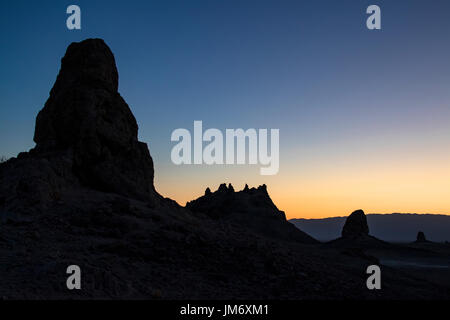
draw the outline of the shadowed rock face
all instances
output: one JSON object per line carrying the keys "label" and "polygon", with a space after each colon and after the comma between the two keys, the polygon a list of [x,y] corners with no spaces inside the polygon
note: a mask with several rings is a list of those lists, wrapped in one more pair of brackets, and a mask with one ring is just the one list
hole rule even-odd
{"label": "shadowed rock face", "polygon": [[328,245],[338,248],[351,249],[347,253],[354,255],[361,256],[363,250],[370,248],[385,248],[389,247],[389,244],[372,236],[369,235],[369,230],[366,216],[363,210],[356,210],[347,217],[342,232],[342,236],[335,240],[328,242]]}
{"label": "shadowed rock face", "polygon": [[[153,190],[153,166],[147,147],[137,140],[137,124],[127,105],[117,92],[117,72],[112,54],[102,40],[87,40],[70,46],[63,60],[60,73],[47,102],[37,119],[35,136],[36,148],[0,164],[0,298],[5,299],[169,299],[173,300],[274,299],[387,299],[448,298],[448,286],[430,282],[427,287],[417,286],[417,278],[384,269],[383,277],[389,284],[381,292],[368,291],[360,274],[372,260],[358,250],[342,255],[337,250],[302,244],[317,242],[285,220],[284,213],[277,208],[268,195],[266,186],[235,192],[232,186],[222,185],[216,193],[208,189],[204,196],[188,205],[195,213],[179,206],[168,199],[152,204],[147,200],[161,197]],[[79,263],[82,269],[82,290],[67,290],[65,274],[67,266]],[[337,245],[354,247],[355,239],[349,239],[349,244]]]}
{"label": "shadowed rock face", "polygon": [[425,242],[427,241],[424,233],[420,231],[419,231],[417,235],[416,243],[417,242]]}
{"label": "shadowed rock face", "polygon": [[342,238],[355,238],[369,235],[369,230],[366,217],[363,210],[356,210],[348,217],[343,228],[342,233]]}
{"label": "shadowed rock face", "polygon": [[317,241],[297,228],[286,220],[285,213],[279,210],[273,202],[268,194],[266,185],[259,186],[258,188],[249,188],[247,184],[243,191],[236,192],[231,184],[221,184],[216,192],[212,192],[208,187],[204,196],[187,203],[186,207],[192,211],[205,214],[214,219],[238,225],[261,235],[272,238],[303,243],[318,243]]}
{"label": "shadowed rock face", "polygon": [[78,43],[72,43],[68,48],[61,65],[61,69],[44,107],[37,116],[34,140],[37,144],[34,152],[38,154],[51,154],[65,152],[72,159],[73,171],[83,184],[101,191],[111,192],[142,199],[154,198],[156,193],[153,185],[154,173],[153,162],[146,144],[138,141],[137,135],[138,129],[137,123],[130,109],[118,92],[118,75],[113,54],[106,44],[101,39],[89,39]]}

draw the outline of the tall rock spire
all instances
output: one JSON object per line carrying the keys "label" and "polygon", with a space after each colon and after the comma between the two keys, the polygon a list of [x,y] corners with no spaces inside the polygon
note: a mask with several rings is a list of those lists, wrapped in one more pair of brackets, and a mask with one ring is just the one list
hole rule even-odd
{"label": "tall rock spire", "polygon": [[144,199],[153,198],[156,194],[153,184],[154,176],[153,162],[146,144],[138,141],[138,125],[130,109],[118,92],[118,74],[113,53],[102,39],[89,39],[78,43],[71,44],[62,60],[60,72],[44,107],[37,116],[34,138],[36,145],[35,152],[39,154],[49,154],[67,152],[73,159],[73,171],[83,184],[102,191],[106,191]]}

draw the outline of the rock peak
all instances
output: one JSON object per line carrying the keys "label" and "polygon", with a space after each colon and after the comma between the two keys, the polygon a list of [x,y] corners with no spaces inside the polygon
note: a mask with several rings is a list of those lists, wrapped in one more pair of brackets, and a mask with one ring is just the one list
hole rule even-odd
{"label": "rock peak", "polygon": [[113,53],[102,39],[90,39],[70,45],[61,61],[61,69],[44,107],[37,116],[34,139],[36,146],[33,152],[41,155],[66,153],[71,158],[73,171],[83,184],[99,190],[147,199],[156,195],[153,184],[154,172],[153,163],[146,144],[138,141],[138,125],[129,107],[118,92],[118,74]]}
{"label": "rock peak", "polygon": [[417,235],[416,242],[427,242],[424,232],[420,231],[419,231]]}
{"label": "rock peak", "polygon": [[118,73],[113,53],[102,39],[89,39],[76,43],[71,43],[67,49],[65,55],[61,61],[61,69],[56,82],[51,93],[55,93],[65,88],[70,85],[75,86],[85,85],[91,88],[96,88],[108,90],[114,92],[118,91]]}
{"label": "rock peak", "polygon": [[355,238],[363,236],[367,236],[369,234],[369,230],[366,216],[363,210],[356,210],[347,218],[344,226],[342,232],[342,238]]}
{"label": "rock peak", "polygon": [[257,188],[249,188],[247,184],[242,191],[235,191],[231,183],[228,186],[223,182],[219,187],[217,191],[211,192],[210,188],[206,188],[205,195],[191,201],[186,204],[186,208],[195,213],[200,213],[208,216],[214,219],[224,221],[247,228],[257,233],[266,237],[306,243],[317,243],[317,241],[297,228],[292,224],[286,220],[286,216],[284,212],[278,209],[268,194],[266,185],[262,185]]}

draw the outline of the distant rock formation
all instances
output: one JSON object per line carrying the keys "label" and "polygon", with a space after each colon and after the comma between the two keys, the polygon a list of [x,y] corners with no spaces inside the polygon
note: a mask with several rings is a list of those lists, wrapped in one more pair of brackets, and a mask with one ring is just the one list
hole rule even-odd
{"label": "distant rock formation", "polygon": [[[393,214],[366,214],[367,221],[371,235],[388,242],[404,243],[414,241],[411,235],[416,235],[418,230],[426,230],[427,237],[433,236],[433,241],[440,242],[448,241],[448,235],[450,235],[450,215],[428,214],[403,214],[395,213]],[[297,226],[302,230],[317,239],[323,241],[329,241],[340,237],[342,233],[342,229],[347,217],[330,217],[332,218],[314,219],[293,219],[289,221]]]}
{"label": "distant rock formation", "polygon": [[368,236],[369,232],[369,228],[367,223],[367,219],[363,210],[356,210],[348,217],[343,228],[342,233],[342,238],[356,238],[366,236]]}
{"label": "distant rock formation", "polygon": [[[153,164],[146,145],[137,141],[137,124],[127,105],[117,92],[118,77],[112,53],[102,40],[92,39],[70,45],[62,62],[62,68],[45,106],[38,116],[35,135],[36,148],[0,164],[0,296],[2,300],[119,299],[221,300],[226,299],[256,300],[287,299],[303,300],[324,299],[448,299],[449,289],[434,282],[420,281],[421,291],[417,290],[417,278],[383,270],[383,276],[390,281],[381,294],[375,295],[367,289],[361,276],[362,266],[372,262],[359,250],[347,250],[349,256],[343,257],[336,251],[305,245],[316,241],[286,221],[284,213],[277,208],[269,197],[266,185],[235,192],[233,186],[222,184],[214,194],[208,187],[204,196],[188,204],[189,210],[159,196],[153,188]],[[81,264],[83,290],[67,290],[64,274],[68,265]],[[349,239],[351,245],[359,242]]]}
{"label": "distant rock formation", "polygon": [[388,243],[369,235],[369,229],[366,216],[363,210],[359,209],[351,213],[347,218],[345,222],[344,226],[342,230],[341,237],[328,243],[333,246],[339,247],[352,248],[358,248],[362,249],[372,247],[388,246]]}
{"label": "distant rock formation", "polygon": [[204,196],[203,196],[186,204],[186,208],[194,212],[202,213],[219,220],[239,225],[260,234],[268,237],[305,243],[317,243],[317,241],[305,233],[298,229],[286,220],[285,213],[279,210],[272,201],[267,191],[267,186],[263,185],[256,188],[249,188],[247,184],[242,191],[235,192],[232,185],[221,184],[216,192],[211,193],[206,191]]}
{"label": "distant rock formation", "polygon": [[417,235],[416,242],[419,243],[427,242],[424,232],[420,231],[419,231]]}

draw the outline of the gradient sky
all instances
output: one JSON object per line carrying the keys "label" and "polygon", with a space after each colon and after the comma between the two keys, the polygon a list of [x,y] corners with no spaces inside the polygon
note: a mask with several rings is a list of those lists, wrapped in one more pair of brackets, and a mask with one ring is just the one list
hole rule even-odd
{"label": "gradient sky", "polygon": [[[0,6],[0,155],[10,157],[35,146],[32,140],[36,115],[45,103],[60,67],[60,61],[69,43],[93,37],[103,38],[115,54],[120,76],[119,90],[136,117],[140,128],[139,139],[148,143],[155,165],[155,183],[158,191],[182,204],[202,194],[207,186],[216,189],[221,182],[230,182],[239,190],[246,183],[255,186],[266,183],[273,200],[290,218],[301,217],[311,218],[346,215],[358,208],[377,213],[405,212],[450,214],[450,1],[377,1],[256,1],[252,0],[116,1],[40,1],[1,1]],[[259,166],[175,166],[170,162],[171,134],[175,128],[193,129],[193,120],[202,120],[205,128],[280,128],[280,170],[277,176],[259,176]],[[382,31],[368,31],[365,25],[366,9],[371,4],[380,5],[382,12]],[[82,31],[69,31],[66,27],[66,7],[78,3],[82,12]]]}

